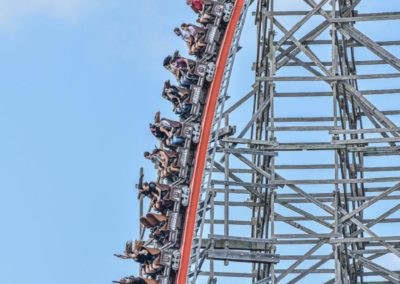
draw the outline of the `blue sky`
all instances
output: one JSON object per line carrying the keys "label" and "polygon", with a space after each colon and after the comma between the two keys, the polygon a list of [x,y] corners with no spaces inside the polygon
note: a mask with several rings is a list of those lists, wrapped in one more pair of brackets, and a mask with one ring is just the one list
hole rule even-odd
{"label": "blue sky", "polygon": [[177,24],[193,18],[191,11],[184,5],[160,5],[160,0],[132,1],[52,0],[28,1],[0,0],[0,124],[1,134],[0,147],[0,228],[0,283],[17,284],[25,282],[47,284],[56,282],[60,284],[107,283],[136,272],[135,264],[114,258],[113,253],[122,252],[125,241],[136,237],[138,217],[135,185],[140,165],[146,165],[148,176],[153,173],[141,154],[156,143],[147,130],[147,126],[158,109],[169,116],[170,106],[161,100],[160,94],[163,81],[170,77],[161,65],[163,57],[183,45],[170,31]]}

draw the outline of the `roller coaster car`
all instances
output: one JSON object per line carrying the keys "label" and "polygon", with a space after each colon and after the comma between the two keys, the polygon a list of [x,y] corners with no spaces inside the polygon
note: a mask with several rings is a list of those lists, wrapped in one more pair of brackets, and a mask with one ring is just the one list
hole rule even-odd
{"label": "roller coaster car", "polygon": [[180,172],[179,177],[184,179],[188,179],[188,170],[192,164],[192,155],[193,153],[192,148],[192,144],[198,144],[200,137],[200,124],[196,123],[187,123],[182,126],[181,135],[186,138],[184,147],[180,147],[178,150],[178,158],[179,156],[178,164],[180,168]]}
{"label": "roller coaster car", "polygon": [[160,264],[166,268],[173,269],[171,270],[177,271],[179,268],[179,266],[181,254],[179,250],[167,249],[166,249],[161,252]]}
{"label": "roller coaster car", "polygon": [[211,10],[211,12],[210,14],[216,17],[216,23],[220,24],[221,19],[225,22],[229,22],[230,18],[231,18],[234,6],[234,4],[232,3],[226,2],[228,3],[222,3],[218,1],[215,1]]}
{"label": "roller coaster car", "polygon": [[197,62],[195,67],[194,74],[197,75],[200,79],[204,79],[209,82],[210,82],[213,80],[216,68],[216,64],[213,62]]}
{"label": "roller coaster car", "polygon": [[234,8],[234,4],[232,3],[225,3],[224,8],[224,14],[223,19],[225,22],[229,22],[231,18]]}
{"label": "roller coaster car", "polygon": [[[177,204],[179,204],[183,206],[183,207],[187,207],[189,202],[189,187],[186,185],[179,185],[181,186],[176,186],[172,188],[170,197],[172,201],[173,201]],[[174,210],[174,211],[178,211],[176,207]]]}
{"label": "roller coaster car", "polygon": [[191,87],[192,91],[192,92],[190,100],[192,106],[190,115],[195,118],[200,117],[202,110],[202,105],[204,105],[206,100],[206,92],[203,88],[202,86],[196,85]]}
{"label": "roller coaster car", "polygon": [[185,137],[186,141],[185,142],[185,147],[189,147],[189,149],[192,143],[198,144],[200,137],[200,124],[198,123],[191,123],[187,122],[189,123],[184,123],[181,129],[180,134],[181,137]]}
{"label": "roller coaster car", "polygon": [[172,244],[177,244],[179,239],[179,233],[181,232],[182,226],[182,216],[180,213],[180,211],[176,212],[170,212],[169,215],[168,229],[169,231],[169,242]]}
{"label": "roller coaster car", "polygon": [[220,41],[221,35],[221,33],[218,26],[214,25],[208,25],[207,28],[207,33],[205,39],[205,41],[207,44],[204,51],[204,56],[214,56],[216,55],[218,50],[218,46],[217,46]]}
{"label": "roller coaster car", "polygon": [[147,213],[146,216],[142,216],[140,219],[140,223],[146,228],[150,229],[159,227],[163,226],[167,221],[168,223],[168,218],[166,215],[150,213]]}
{"label": "roller coaster car", "polygon": [[180,257],[180,252],[181,251],[173,249],[165,248],[161,250],[161,254],[159,264],[164,268],[161,276],[160,274],[158,278],[160,284],[170,284],[171,282],[170,278],[179,269]]}
{"label": "roller coaster car", "polygon": [[229,22],[234,7],[232,3],[221,3],[217,1],[213,4],[213,8],[211,10],[211,14],[216,17],[212,24],[208,24],[206,27],[207,32],[206,36],[205,41],[207,45],[204,52],[204,55],[212,56],[216,56],[218,52],[219,46],[222,40],[224,34],[224,30],[226,26],[225,22]]}
{"label": "roller coaster car", "polygon": [[211,24],[209,25],[207,25],[206,29],[207,33],[206,34],[205,41],[206,43],[210,43],[219,42],[221,38],[221,31],[219,30],[219,26]]}
{"label": "roller coaster car", "polygon": [[185,181],[189,179],[190,167],[191,169],[192,163],[192,152],[190,148],[185,147],[183,148],[179,148],[179,164],[180,168],[179,177],[182,181]]}
{"label": "roller coaster car", "polygon": [[205,104],[206,100],[206,92],[204,91],[202,86],[198,85],[194,85],[191,89],[192,93],[191,92],[190,102],[192,105],[203,104]]}
{"label": "roller coaster car", "polygon": [[[174,206],[172,210],[168,212],[169,219],[168,223],[169,237],[169,241],[171,245],[176,245],[178,242],[180,235],[180,234],[182,227],[182,221],[181,206],[184,202],[186,205],[186,201],[183,202],[184,194],[183,189],[180,187],[174,187],[171,189],[170,196],[170,200],[174,202]],[[187,194],[186,192],[185,195]]]}

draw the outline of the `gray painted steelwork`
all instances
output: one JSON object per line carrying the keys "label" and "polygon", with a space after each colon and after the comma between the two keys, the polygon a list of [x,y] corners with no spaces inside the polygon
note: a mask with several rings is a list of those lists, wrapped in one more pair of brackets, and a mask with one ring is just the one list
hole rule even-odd
{"label": "gray painted steelwork", "polygon": [[[400,11],[390,11],[390,1],[378,1],[383,11],[365,12],[366,0],[298,0],[280,10],[275,9],[284,1],[276,0],[247,1],[237,33],[215,117],[195,234],[189,278],[189,283],[324,283],[328,284],[379,283],[400,283],[400,104],[400,38]],[[254,83],[251,90],[241,96],[228,95],[228,86],[241,33],[246,16],[252,10],[255,18],[256,40],[256,57],[252,67],[254,71]],[[388,29],[378,37],[366,27]],[[305,4],[299,9],[298,3]]]}

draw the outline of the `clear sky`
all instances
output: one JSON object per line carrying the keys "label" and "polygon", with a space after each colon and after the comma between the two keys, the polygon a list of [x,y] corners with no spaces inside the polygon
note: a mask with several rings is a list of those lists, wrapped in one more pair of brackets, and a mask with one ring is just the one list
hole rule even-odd
{"label": "clear sky", "polygon": [[[162,83],[170,77],[162,67],[162,57],[184,45],[172,32],[172,28],[184,20],[192,20],[194,16],[186,5],[166,5],[158,0],[122,0],[114,1],[80,0],[0,0],[0,193],[0,283],[9,284],[31,283],[51,284],[107,283],[136,272],[135,264],[114,258],[113,253],[122,252],[126,240],[135,238],[138,225],[137,201],[134,187],[140,166],[150,164],[143,162],[142,153],[156,144],[146,127],[158,109],[169,116],[170,104],[161,100]],[[149,167],[147,173],[153,173]]]}
{"label": "clear sky", "polygon": [[[134,188],[140,167],[145,164],[149,179],[154,176],[150,164],[144,161],[142,153],[157,144],[147,129],[156,111],[161,110],[164,115],[172,117],[169,104],[161,99],[162,84],[170,76],[161,66],[163,57],[176,49],[185,50],[184,45],[172,32],[173,27],[185,21],[194,21],[194,15],[182,0],[165,1],[155,0],[0,0],[0,252],[0,284],[30,283],[35,284],[75,284],[88,283],[105,284],[138,271],[133,262],[117,260],[112,254],[123,251],[126,239],[136,239],[138,223],[137,195]],[[255,50],[243,50],[236,62],[244,69],[236,69],[231,83],[237,93],[249,92],[254,75],[250,69]],[[255,44],[255,39],[252,18],[250,16],[240,45]],[[365,0],[371,12],[378,9],[379,1]],[[387,0],[396,11],[399,0]],[[290,3],[284,0],[278,3]]]}

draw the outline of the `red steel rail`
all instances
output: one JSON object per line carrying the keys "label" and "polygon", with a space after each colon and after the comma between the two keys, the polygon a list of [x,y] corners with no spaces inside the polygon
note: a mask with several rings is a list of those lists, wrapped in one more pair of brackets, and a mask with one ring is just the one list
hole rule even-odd
{"label": "red steel rail", "polygon": [[199,145],[196,154],[195,164],[191,184],[191,192],[189,205],[187,209],[181,247],[181,260],[176,280],[176,284],[186,284],[190,261],[192,242],[194,235],[194,231],[199,200],[206,159],[213,120],[217,102],[225,70],[225,66],[228,60],[232,43],[242,10],[244,6],[245,0],[236,0],[231,19],[226,30],[219,56],[216,65],[216,69],[215,76],[210,88],[204,113],[201,129],[201,135]]}

